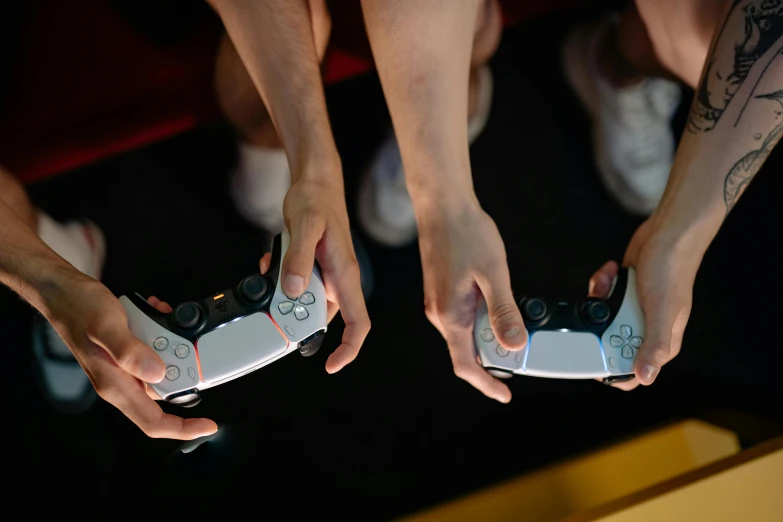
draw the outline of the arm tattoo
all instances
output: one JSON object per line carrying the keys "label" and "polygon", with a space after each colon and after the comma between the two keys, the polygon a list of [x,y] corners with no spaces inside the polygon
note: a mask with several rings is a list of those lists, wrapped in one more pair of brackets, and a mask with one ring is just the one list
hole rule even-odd
{"label": "arm tattoo", "polygon": [[[750,70],[756,63],[772,46],[781,45],[778,41],[783,33],[783,0],[733,0],[729,12],[712,45],[687,123],[687,130],[692,133],[707,132],[715,127],[739,88],[747,78]],[[740,102],[747,105],[749,98]],[[778,51],[772,57],[778,56]]]}
{"label": "arm tattoo", "polygon": [[[783,120],[781,116],[783,112],[783,89],[772,93],[756,96],[756,99],[772,100],[778,103],[778,110],[776,110],[776,119],[781,120],[764,139],[759,148],[748,153],[739,160],[731,169],[725,179],[724,186],[724,198],[727,214],[729,213],[750,182],[759,170],[783,134]],[[755,139],[761,139],[761,133],[755,135]]]}

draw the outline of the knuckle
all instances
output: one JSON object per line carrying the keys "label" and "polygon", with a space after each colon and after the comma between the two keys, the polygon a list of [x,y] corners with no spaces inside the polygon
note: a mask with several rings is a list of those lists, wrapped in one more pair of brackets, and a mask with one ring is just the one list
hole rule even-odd
{"label": "knuckle", "polygon": [[117,365],[124,370],[129,373],[135,374],[139,372],[141,367],[141,364],[135,353],[131,350],[126,349],[117,354],[116,359]]}
{"label": "knuckle", "polygon": [[493,324],[502,324],[515,321],[519,312],[517,306],[511,303],[502,303],[492,308],[490,314],[491,320]]}

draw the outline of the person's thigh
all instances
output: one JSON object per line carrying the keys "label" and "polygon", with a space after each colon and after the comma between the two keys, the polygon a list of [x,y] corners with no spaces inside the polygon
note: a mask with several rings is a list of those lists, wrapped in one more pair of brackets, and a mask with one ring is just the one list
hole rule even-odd
{"label": "person's thigh", "polygon": [[714,31],[720,24],[727,3],[734,0],[635,0],[636,6],[643,21],[658,58],[663,65],[687,84],[694,88],[698,83]]}

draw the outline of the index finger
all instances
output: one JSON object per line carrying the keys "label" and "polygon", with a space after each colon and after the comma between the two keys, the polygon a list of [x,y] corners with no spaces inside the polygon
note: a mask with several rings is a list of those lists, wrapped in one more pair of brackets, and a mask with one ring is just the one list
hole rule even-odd
{"label": "index finger", "polygon": [[464,380],[480,391],[485,395],[502,403],[508,403],[511,399],[511,393],[508,387],[499,380],[488,373],[479,363],[476,358],[474,343],[470,330],[456,332],[447,332],[446,339],[452,359],[455,375]]}
{"label": "index finger", "polygon": [[365,339],[370,329],[370,323],[361,286],[360,274],[358,262],[354,256],[350,256],[343,262],[339,262],[333,265],[342,267],[339,271],[324,272],[324,277],[328,279],[329,285],[334,288],[336,301],[345,324],[341,345],[327,359],[326,368],[328,373],[335,373],[354,360],[358,354]]}
{"label": "index finger", "polygon": [[147,395],[143,384],[107,359],[100,357],[92,357],[83,364],[99,395],[119,410],[151,438],[164,438],[182,440],[190,440],[215,433],[218,427],[214,421],[203,418],[186,419],[165,413],[157,403]]}

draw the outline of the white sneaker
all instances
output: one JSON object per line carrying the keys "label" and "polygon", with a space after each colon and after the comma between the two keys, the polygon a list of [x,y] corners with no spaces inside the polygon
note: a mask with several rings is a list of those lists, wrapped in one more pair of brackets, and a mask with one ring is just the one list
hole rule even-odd
{"label": "white sneaker", "polygon": [[[358,217],[360,225],[373,240],[388,247],[401,247],[413,243],[417,238],[417,225],[412,203],[407,192],[401,156],[393,131],[381,146],[362,177],[358,197]],[[492,104],[493,80],[490,68],[485,66],[479,73],[478,100],[477,111],[468,123],[468,138],[471,145],[485,128]]]}
{"label": "white sneaker", "polygon": [[[33,367],[39,389],[46,400],[54,409],[62,413],[73,414],[82,413],[91,407],[97,399],[97,395],[89,379],[64,342],[56,331],[44,317],[39,315],[34,318],[32,337],[33,359]],[[44,242],[58,254],[80,271],[95,279],[100,280],[106,253],[104,236],[97,226],[89,222],[75,222],[62,225],[53,221],[49,216],[39,213],[39,234]]]}
{"label": "white sneaker", "polygon": [[273,235],[280,233],[285,227],[283,215],[283,202],[291,183],[290,174],[286,153],[283,149],[268,149],[240,142],[238,164],[231,178],[231,193],[235,206],[242,216],[251,223]]}
{"label": "white sneaker", "polygon": [[677,84],[660,78],[648,78],[630,87],[616,88],[602,77],[598,68],[598,56],[599,46],[612,21],[606,20],[596,25],[588,25],[574,31],[565,41],[562,54],[564,72],[573,89],[593,119],[593,140],[597,169],[606,188],[625,210],[634,214],[647,216],[656,208],[664,192],[672,164],[676,145],[670,122],[680,102],[680,89]]}

